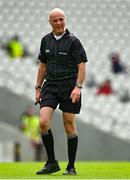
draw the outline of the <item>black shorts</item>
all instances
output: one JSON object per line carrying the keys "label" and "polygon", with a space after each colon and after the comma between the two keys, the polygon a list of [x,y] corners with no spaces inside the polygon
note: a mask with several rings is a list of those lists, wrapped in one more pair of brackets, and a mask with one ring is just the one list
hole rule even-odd
{"label": "black shorts", "polygon": [[53,107],[51,108],[56,109],[57,107],[57,105],[59,105],[59,109],[63,111],[64,112],[68,112],[78,114],[80,112],[81,106],[81,95],[79,101],[75,103],[72,103],[72,99],[70,99],[70,97],[71,93],[75,86],[76,82],[76,80],[74,79],[66,79],[68,80],[51,81],[48,80],[44,82],[44,83],[41,90],[41,97],[40,108],[45,107]]}

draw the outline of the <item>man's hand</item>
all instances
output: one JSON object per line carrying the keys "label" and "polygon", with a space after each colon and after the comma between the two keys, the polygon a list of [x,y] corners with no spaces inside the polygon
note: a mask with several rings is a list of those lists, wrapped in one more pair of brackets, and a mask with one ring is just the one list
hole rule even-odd
{"label": "man's hand", "polygon": [[41,89],[37,88],[39,89],[36,89],[35,96],[35,100],[36,100],[35,104],[40,102],[41,98]]}
{"label": "man's hand", "polygon": [[75,87],[71,93],[70,99],[71,98],[73,103],[75,103],[79,101],[81,93],[81,89],[77,87]]}

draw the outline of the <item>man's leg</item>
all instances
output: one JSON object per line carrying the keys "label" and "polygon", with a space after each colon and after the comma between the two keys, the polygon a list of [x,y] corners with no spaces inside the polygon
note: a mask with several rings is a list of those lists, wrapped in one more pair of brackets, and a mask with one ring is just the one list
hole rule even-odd
{"label": "man's leg", "polygon": [[60,169],[58,163],[55,159],[54,146],[54,141],[52,133],[50,127],[51,120],[53,112],[54,111],[53,108],[47,107],[43,107],[42,109],[41,107],[40,114],[40,125],[42,140],[46,150],[48,159],[43,169],[37,172],[37,174],[48,174],[59,171]]}
{"label": "man's leg", "polygon": [[55,161],[54,148],[54,141],[53,136],[51,130],[52,129],[49,129],[52,116],[53,112],[53,109],[49,107],[43,107],[42,109],[41,107],[40,114],[40,125],[42,140],[45,147],[47,153],[48,159],[49,162],[53,162]]}
{"label": "man's leg", "polygon": [[75,118],[75,114],[71,113],[69,113],[63,112],[63,117],[65,130],[67,135],[68,143],[68,158],[69,160],[66,171],[64,174],[68,175],[69,174],[76,175],[76,173],[74,165],[76,157],[77,148],[78,144],[78,138],[76,128]]}

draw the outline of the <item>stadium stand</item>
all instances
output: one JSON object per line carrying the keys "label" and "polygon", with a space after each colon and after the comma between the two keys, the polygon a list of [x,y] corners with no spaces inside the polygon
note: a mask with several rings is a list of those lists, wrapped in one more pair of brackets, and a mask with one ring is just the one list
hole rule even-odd
{"label": "stadium stand", "polygon": [[34,54],[34,57],[24,59],[24,61],[17,59],[10,61],[10,59],[2,49],[0,49],[0,86],[5,87],[18,94],[23,95],[32,100],[34,99],[34,89],[37,66],[35,62],[38,54],[41,37],[50,30],[47,20],[46,22],[48,13],[52,8],[57,7],[61,8],[66,12],[67,18],[68,28],[78,36],[85,46],[89,59],[87,71],[95,77],[97,82],[99,83],[108,78],[111,79],[114,88],[117,93],[108,97],[100,96],[95,95],[95,87],[90,88],[84,87],[83,92],[83,107],[80,115],[79,116],[80,120],[88,124],[90,124],[103,131],[114,135],[126,141],[130,142],[130,125],[129,121],[130,113],[130,102],[124,103],[120,102],[118,97],[123,90],[126,89],[130,92],[130,78],[129,74],[115,76],[110,70],[110,62],[108,56],[111,52],[120,52],[122,60],[130,67],[130,60],[129,62],[130,53],[129,49],[130,45],[130,25],[129,27],[130,19],[130,0],[82,0],[65,0],[67,1],[59,0],[41,0],[37,1],[33,0],[31,1],[23,0],[19,1],[15,0],[7,1],[9,0],[0,0],[0,39],[2,43],[8,38],[19,32],[19,35],[28,46],[29,50]]}

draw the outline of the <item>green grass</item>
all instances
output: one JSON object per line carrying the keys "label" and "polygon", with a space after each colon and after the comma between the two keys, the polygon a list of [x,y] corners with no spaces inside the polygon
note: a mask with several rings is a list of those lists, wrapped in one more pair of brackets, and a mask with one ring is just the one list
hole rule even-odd
{"label": "green grass", "polygon": [[66,166],[66,162],[60,162],[61,171],[58,172],[53,174],[47,175],[36,175],[35,172],[43,167],[43,163],[31,162],[21,162],[19,163],[0,163],[0,179],[130,179],[130,163],[128,162],[76,162],[76,164],[77,176],[65,176],[61,174],[64,172]]}

